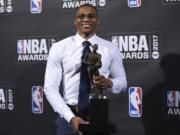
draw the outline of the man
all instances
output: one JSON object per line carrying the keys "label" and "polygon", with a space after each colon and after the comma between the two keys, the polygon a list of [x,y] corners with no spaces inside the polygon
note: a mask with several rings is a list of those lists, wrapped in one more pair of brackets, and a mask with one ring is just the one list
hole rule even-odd
{"label": "man", "polygon": [[[94,82],[99,89],[107,89],[115,93],[119,93],[127,88],[127,83],[124,69],[121,56],[115,45],[108,41],[101,38],[96,35],[96,28],[99,23],[99,15],[97,9],[91,5],[86,4],[81,6],[75,11],[75,15],[74,24],[77,30],[76,35],[67,38],[58,42],[51,47],[48,58],[45,76],[45,80],[44,91],[46,96],[54,111],[58,113],[57,122],[56,120],[57,128],[57,135],[64,135],[73,134],[74,130],[77,133],[81,134],[78,129],[78,124],[86,124],[88,123],[85,119],[78,115],[78,109],[73,108],[78,108],[78,104],[80,84],[80,76],[82,57],[84,47],[83,43],[87,42],[92,45],[97,44],[98,48],[97,52],[101,55],[102,66],[99,70],[100,76],[94,76],[93,79]],[[61,83],[63,89],[62,96],[59,92],[59,87]],[[92,49],[91,45],[90,47],[91,51]]]}

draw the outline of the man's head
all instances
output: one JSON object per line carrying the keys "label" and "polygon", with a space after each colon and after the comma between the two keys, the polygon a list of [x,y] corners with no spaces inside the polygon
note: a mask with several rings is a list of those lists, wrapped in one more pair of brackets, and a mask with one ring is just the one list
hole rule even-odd
{"label": "man's head", "polygon": [[91,36],[95,34],[97,25],[99,22],[99,17],[98,12],[96,8],[96,7],[93,6],[89,4],[86,4],[82,5],[76,9],[75,14],[74,24],[76,28],[78,33],[83,37],[87,39],[91,37]]}

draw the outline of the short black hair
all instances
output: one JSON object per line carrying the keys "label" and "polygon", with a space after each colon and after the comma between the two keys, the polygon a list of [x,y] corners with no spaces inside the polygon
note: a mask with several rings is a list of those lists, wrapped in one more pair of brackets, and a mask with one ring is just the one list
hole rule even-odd
{"label": "short black hair", "polygon": [[98,11],[96,7],[90,4],[84,4],[82,5],[81,5],[75,9],[75,15],[79,10],[81,8],[87,6],[92,7],[94,10],[95,8],[95,10],[97,14],[98,15],[99,15]]}

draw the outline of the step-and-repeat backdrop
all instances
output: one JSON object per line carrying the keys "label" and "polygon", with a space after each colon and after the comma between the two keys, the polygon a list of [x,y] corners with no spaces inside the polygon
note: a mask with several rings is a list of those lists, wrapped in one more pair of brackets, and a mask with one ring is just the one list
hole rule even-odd
{"label": "step-and-repeat backdrop", "polygon": [[56,113],[53,112],[43,93],[44,74],[47,59],[50,47],[56,42],[68,36],[75,34],[75,29],[73,25],[74,9],[80,5],[85,3],[89,3],[97,7],[100,13],[101,21],[97,30],[98,35],[115,43],[122,55],[127,76],[128,84],[127,91],[116,95],[110,93],[110,104],[109,109],[111,122],[116,124],[117,132],[115,135],[154,135],[158,133],[165,135],[180,135],[180,52],[180,0],[0,0],[0,135],[55,135],[56,128],[55,123]]}

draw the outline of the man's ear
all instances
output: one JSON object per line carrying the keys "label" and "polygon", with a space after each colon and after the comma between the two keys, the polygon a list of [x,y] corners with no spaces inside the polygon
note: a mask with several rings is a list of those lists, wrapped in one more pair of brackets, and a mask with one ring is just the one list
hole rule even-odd
{"label": "man's ear", "polygon": [[76,26],[76,21],[74,20],[73,24],[74,22],[74,26]]}
{"label": "man's ear", "polygon": [[100,24],[100,18],[98,16],[97,24]]}

